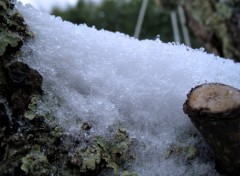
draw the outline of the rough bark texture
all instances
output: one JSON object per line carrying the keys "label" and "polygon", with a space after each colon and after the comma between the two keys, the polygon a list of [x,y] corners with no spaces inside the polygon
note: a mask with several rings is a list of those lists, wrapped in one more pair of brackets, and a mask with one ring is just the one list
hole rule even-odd
{"label": "rough bark texture", "polygon": [[203,135],[215,154],[216,163],[216,167],[219,172],[225,173],[229,175],[240,175],[240,91],[234,88],[221,84],[213,84],[205,84],[198,86],[190,91],[188,98],[184,105],[184,111],[190,118],[193,123]]}
{"label": "rough bark texture", "polygon": [[232,0],[220,1],[222,0],[208,0],[204,1],[188,0],[175,1],[157,0],[162,5],[163,9],[171,11],[176,9],[178,5],[182,5],[185,9],[187,20],[187,25],[192,31],[197,38],[201,43],[208,51],[216,54],[222,57],[232,59],[238,62],[240,61],[240,1]]}

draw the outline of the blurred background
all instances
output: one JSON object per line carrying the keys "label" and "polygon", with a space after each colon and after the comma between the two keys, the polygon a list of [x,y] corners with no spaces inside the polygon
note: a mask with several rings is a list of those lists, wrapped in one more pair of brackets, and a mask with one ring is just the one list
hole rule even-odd
{"label": "blurred background", "polygon": [[198,48],[203,47],[206,51],[219,56],[232,59],[236,61],[240,61],[240,0],[208,0],[204,1],[184,0],[180,1],[172,0],[40,0],[20,0],[24,4],[29,3],[37,9],[44,11],[56,16],[60,16],[64,20],[66,20],[76,24],[81,24],[86,23],[89,27],[94,26],[98,29],[103,29],[115,32],[118,31],[140,39],[149,39],[154,40],[159,39],[164,42],[176,42],[185,44],[193,48]]}

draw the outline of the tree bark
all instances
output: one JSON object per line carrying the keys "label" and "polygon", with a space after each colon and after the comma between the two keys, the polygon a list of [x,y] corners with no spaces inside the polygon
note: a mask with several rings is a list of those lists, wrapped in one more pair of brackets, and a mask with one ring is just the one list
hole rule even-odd
{"label": "tree bark", "polygon": [[240,62],[240,1],[232,0],[221,1],[221,0],[196,1],[192,0],[184,0],[180,1],[168,0],[156,0],[159,4],[164,10],[169,11],[176,10],[179,5],[184,8],[187,20],[186,23],[191,30],[195,36],[206,50],[220,56],[221,57],[233,59],[235,61]]}
{"label": "tree bark", "polygon": [[196,87],[189,92],[188,98],[183,107],[184,111],[190,118],[193,123],[202,134],[213,151],[215,155],[216,167],[218,171],[230,175],[240,175],[240,90],[226,85],[215,83],[205,84]]}
{"label": "tree bark", "polygon": [[184,4],[184,8],[186,13],[187,19],[187,24],[194,34],[202,44],[207,50],[225,58],[229,58],[234,60],[240,63],[240,51],[239,53],[240,45],[240,29],[239,25],[240,15],[240,5],[239,1],[232,1],[230,0],[228,1],[212,0],[210,1],[186,1]]}

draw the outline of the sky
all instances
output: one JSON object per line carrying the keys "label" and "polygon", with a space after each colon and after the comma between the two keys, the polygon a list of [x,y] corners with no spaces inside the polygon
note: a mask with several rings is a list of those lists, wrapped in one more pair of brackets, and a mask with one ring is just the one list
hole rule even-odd
{"label": "sky", "polygon": [[[53,7],[58,6],[56,7],[66,8],[68,6],[72,6],[76,4],[77,2],[77,0],[17,0],[20,1],[25,5],[26,4],[30,4],[35,8],[42,11],[50,12],[52,8]],[[97,3],[98,3],[102,0],[90,0],[93,1]]]}

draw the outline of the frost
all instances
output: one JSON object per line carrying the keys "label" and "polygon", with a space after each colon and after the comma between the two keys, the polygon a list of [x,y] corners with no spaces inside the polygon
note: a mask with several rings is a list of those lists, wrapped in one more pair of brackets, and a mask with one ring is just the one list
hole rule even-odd
{"label": "frost", "polygon": [[[64,128],[66,133],[80,139],[83,133],[87,139],[96,135],[108,137],[117,129],[125,128],[133,142],[131,153],[134,157],[130,170],[142,176],[149,175],[218,175],[214,168],[213,156],[199,134],[182,111],[182,106],[190,89],[195,86],[206,82],[217,82],[239,88],[240,65],[229,60],[220,58],[206,53],[202,50],[194,50],[183,45],[147,40],[140,41],[120,33],[114,33],[102,30],[98,31],[94,28],[90,28],[85,25],[74,25],[29,7],[24,7],[18,3],[18,9],[23,15],[26,22],[35,35],[34,39],[30,41],[21,50],[26,53],[30,53],[31,57],[20,57],[19,59],[39,71],[43,76],[44,80],[43,85],[44,95],[36,110],[40,114],[47,114],[56,118],[55,123],[59,124]],[[91,163],[92,159],[86,159],[84,166],[92,169],[95,165]],[[97,153],[93,156],[95,164],[99,161]],[[173,149],[171,156],[166,157],[166,152]],[[183,151],[178,154],[176,150]],[[123,143],[120,147],[124,148]]]}

